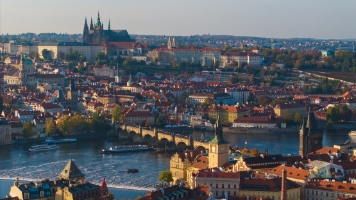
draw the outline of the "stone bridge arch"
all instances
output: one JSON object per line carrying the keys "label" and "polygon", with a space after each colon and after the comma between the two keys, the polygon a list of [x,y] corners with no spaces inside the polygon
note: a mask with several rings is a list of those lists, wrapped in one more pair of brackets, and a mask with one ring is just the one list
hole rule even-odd
{"label": "stone bridge arch", "polygon": [[208,150],[209,148],[209,144],[205,142],[196,141],[192,142],[195,143],[193,145],[194,149],[198,149],[199,147],[203,147],[203,148]]}
{"label": "stone bridge arch", "polygon": [[165,138],[166,139],[170,142],[174,142],[174,136],[172,135],[160,133],[158,133],[158,140],[160,141]]}
{"label": "stone bridge arch", "polygon": [[180,143],[184,143],[186,146],[190,146],[190,142],[189,138],[185,138],[175,137],[175,144],[178,145]]}

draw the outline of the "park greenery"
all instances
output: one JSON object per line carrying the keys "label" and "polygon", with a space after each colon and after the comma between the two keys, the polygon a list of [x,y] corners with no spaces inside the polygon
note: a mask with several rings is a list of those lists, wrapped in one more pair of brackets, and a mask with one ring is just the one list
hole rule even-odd
{"label": "park greenery", "polygon": [[327,110],[326,116],[327,120],[333,122],[331,123],[340,122],[345,122],[351,120],[352,114],[353,114],[351,110],[345,105],[343,104],[338,104],[340,105],[336,105],[333,107],[329,107]]}
{"label": "park greenery", "polygon": [[[92,131],[98,133],[104,132],[108,129],[106,121],[104,114],[99,111],[95,111],[92,115],[91,118],[85,118],[79,114],[77,114],[73,116],[65,115],[58,119],[57,128],[63,135],[69,135],[80,134],[86,131]],[[51,126],[49,122],[48,121],[48,129],[49,131]],[[47,122],[46,125],[46,132],[48,135],[47,130]]]}
{"label": "park greenery", "polygon": [[33,136],[35,133],[33,125],[29,122],[26,122],[23,126],[22,128],[23,134],[22,136],[25,138],[29,138]]}
{"label": "park greenery", "polygon": [[161,171],[159,175],[158,180],[159,181],[167,183],[169,183],[173,181],[173,179],[171,171],[167,170],[165,171]]}

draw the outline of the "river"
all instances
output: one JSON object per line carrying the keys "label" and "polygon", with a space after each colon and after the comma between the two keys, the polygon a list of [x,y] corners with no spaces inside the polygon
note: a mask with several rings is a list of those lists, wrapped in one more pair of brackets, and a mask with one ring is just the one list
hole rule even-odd
{"label": "river", "polygon": [[[169,169],[170,154],[158,154],[154,152],[143,152],[109,155],[102,155],[98,153],[99,149],[112,146],[118,145],[118,141],[113,141],[102,139],[94,139],[90,140],[80,140],[76,143],[60,144],[59,149],[51,152],[35,153],[26,152],[31,144],[0,146],[0,179],[5,179],[0,181],[0,198],[8,194],[10,185],[12,185],[14,179],[18,177],[22,180],[28,181],[46,179],[44,178],[55,179],[67,163],[69,159],[73,159],[81,171],[85,174],[88,181],[98,184],[100,184],[102,178],[106,178],[110,191],[115,194],[116,199],[125,198],[134,198],[139,195],[144,195],[147,191],[152,190],[153,185],[157,183],[157,178],[160,172]],[[281,153],[285,155],[289,153],[298,154],[299,142],[299,134],[293,134],[224,134],[224,138],[232,144],[239,146],[245,146],[246,141],[249,148],[257,148],[263,152],[267,147],[270,154]],[[323,146],[342,143],[350,139],[346,131],[338,131],[336,132],[325,132],[323,139]],[[141,172],[134,174],[128,174],[124,171],[129,168],[138,168]],[[205,137],[212,137],[214,133],[206,132]],[[201,132],[195,132],[193,137],[200,137]]]}

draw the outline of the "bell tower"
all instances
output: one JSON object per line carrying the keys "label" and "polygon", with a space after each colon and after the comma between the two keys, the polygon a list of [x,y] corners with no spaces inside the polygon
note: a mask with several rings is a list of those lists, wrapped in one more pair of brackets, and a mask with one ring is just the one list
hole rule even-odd
{"label": "bell tower", "polygon": [[172,49],[172,45],[170,37],[169,37],[168,41],[167,46],[168,49]]}
{"label": "bell tower", "polygon": [[213,140],[209,142],[209,153],[208,158],[209,156],[209,168],[212,168],[221,167],[226,163],[228,162],[229,146],[229,142],[228,142],[223,138],[222,134],[222,130],[220,118],[220,113],[218,113],[218,115],[215,126],[215,136]]}

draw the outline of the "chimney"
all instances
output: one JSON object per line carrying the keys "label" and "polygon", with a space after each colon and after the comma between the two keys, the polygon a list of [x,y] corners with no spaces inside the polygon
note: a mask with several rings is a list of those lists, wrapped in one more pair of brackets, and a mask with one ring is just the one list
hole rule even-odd
{"label": "chimney", "polygon": [[284,169],[282,171],[282,179],[281,194],[281,200],[287,200],[287,171],[288,170]]}

